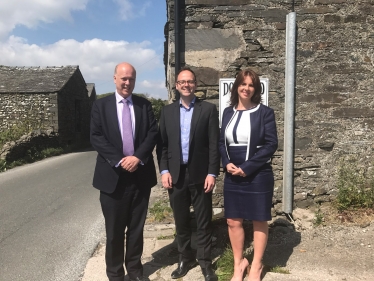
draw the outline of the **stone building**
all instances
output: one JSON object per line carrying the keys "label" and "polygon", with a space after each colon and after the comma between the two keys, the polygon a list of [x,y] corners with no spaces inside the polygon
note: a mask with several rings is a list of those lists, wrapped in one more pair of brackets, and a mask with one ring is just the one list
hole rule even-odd
{"label": "stone building", "polygon": [[96,99],[96,93],[95,84],[93,83],[87,83],[87,88],[89,100],[89,106],[91,110],[93,103]]}
{"label": "stone building", "polygon": [[94,84],[86,84],[78,66],[46,67],[18,67],[0,66],[0,130],[5,130],[16,124],[21,122],[29,124],[34,127],[40,128],[52,132],[57,136],[60,144],[71,144],[89,140],[89,130],[90,114],[92,103],[96,96]]}
{"label": "stone building", "polygon": [[[369,0],[234,0],[230,1],[216,0],[184,0],[182,5],[181,26],[182,51],[181,60],[182,64],[190,67],[196,72],[198,80],[197,96],[218,105],[219,87],[219,78],[235,77],[240,69],[252,68],[263,77],[269,78],[269,106],[275,110],[277,120],[279,143],[278,150],[273,159],[273,166],[276,180],[274,199],[275,212],[281,210],[283,170],[283,136],[285,89],[285,63],[286,15],[293,10],[296,12],[297,30],[297,47],[295,113],[294,182],[294,201],[296,206],[305,208],[312,205],[330,201],[336,194],[337,173],[340,161],[353,154],[358,159],[357,164],[367,168],[373,164],[374,111],[374,2]],[[174,47],[174,0],[166,0],[168,21],[165,27],[165,66],[170,100],[174,99],[174,66],[175,60]],[[222,194],[222,185],[219,181],[215,197],[215,207],[223,207]]]}

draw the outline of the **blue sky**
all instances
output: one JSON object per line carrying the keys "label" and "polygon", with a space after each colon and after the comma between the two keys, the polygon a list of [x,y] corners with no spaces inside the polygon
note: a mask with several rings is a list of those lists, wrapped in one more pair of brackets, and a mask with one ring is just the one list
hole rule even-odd
{"label": "blue sky", "polygon": [[29,0],[1,0],[0,5],[0,65],[15,66],[51,66],[78,65],[87,83],[95,83],[97,93],[100,94],[114,91],[113,74],[113,69],[118,62],[126,61],[132,63],[137,70],[137,80],[135,92],[140,93],[148,93],[151,97],[167,99],[163,61],[164,41],[164,26],[166,22],[166,0]]}

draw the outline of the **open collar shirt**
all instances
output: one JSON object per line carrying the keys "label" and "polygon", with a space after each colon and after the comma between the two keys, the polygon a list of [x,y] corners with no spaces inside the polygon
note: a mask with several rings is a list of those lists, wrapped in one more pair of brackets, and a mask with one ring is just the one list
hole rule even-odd
{"label": "open collar shirt", "polygon": [[[191,122],[195,104],[196,100],[196,97],[194,97],[190,104],[188,108],[184,107],[181,100],[179,101],[180,109],[180,122],[181,142],[181,146],[182,160],[181,158],[182,163],[180,164],[188,164],[189,146],[190,136]],[[164,170],[162,171],[161,172],[161,176],[162,175],[169,172],[168,170]],[[208,174],[214,177],[216,177],[216,175],[212,174]]]}

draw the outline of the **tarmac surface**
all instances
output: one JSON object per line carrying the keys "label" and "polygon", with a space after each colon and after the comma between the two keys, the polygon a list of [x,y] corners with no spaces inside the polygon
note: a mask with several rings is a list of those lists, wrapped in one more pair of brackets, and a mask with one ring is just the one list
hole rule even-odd
{"label": "tarmac surface", "polygon": [[[270,224],[268,245],[264,256],[265,274],[263,281],[341,281],[374,280],[374,222],[361,227],[355,226],[332,225],[323,227],[313,227],[313,221],[316,215],[309,210],[297,209],[293,213],[294,222],[290,222],[284,217],[275,218]],[[176,268],[178,260],[177,248],[173,238],[174,230],[174,224],[152,224],[145,225],[144,234],[144,252],[142,258],[144,269],[144,276],[153,281],[165,281],[172,280],[170,276],[172,271]],[[93,255],[89,260],[80,281],[103,281],[108,280],[105,271],[105,232],[103,237]],[[215,262],[226,248],[228,242],[227,229],[224,219],[216,219],[214,223],[214,245],[212,254]],[[201,270],[198,266],[188,272],[186,276],[176,281],[204,280]],[[150,206],[156,201],[163,198],[167,198],[166,193],[162,188],[156,186],[152,191]],[[246,235],[246,253],[251,252],[252,226],[248,221],[245,225]],[[289,274],[269,272],[269,268],[277,266],[287,270]]]}

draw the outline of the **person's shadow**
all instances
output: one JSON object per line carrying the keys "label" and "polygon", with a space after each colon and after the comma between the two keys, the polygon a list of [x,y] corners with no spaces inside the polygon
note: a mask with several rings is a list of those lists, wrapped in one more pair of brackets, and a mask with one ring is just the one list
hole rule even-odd
{"label": "person's shadow", "polygon": [[[152,255],[152,260],[143,264],[144,272],[144,276],[149,276],[160,269],[177,263],[179,262],[179,256],[176,239],[174,239],[173,242],[156,251]],[[222,251],[216,249],[217,245],[217,236],[221,236],[217,233],[218,229],[221,234],[223,229],[221,225],[222,222],[213,221],[212,227],[213,229],[212,257],[213,260],[220,255]],[[196,240],[196,224],[194,212],[192,210],[191,214],[190,225],[192,229],[191,246],[196,255],[196,247],[197,249]],[[225,224],[225,231],[227,235],[227,228]]]}
{"label": "person's shadow", "polygon": [[[295,230],[294,225],[284,218],[279,218],[269,225],[269,236],[266,250],[263,258],[264,268],[264,274],[272,268],[277,266],[281,267],[285,267],[289,258],[292,254],[294,249],[301,241],[301,234]],[[173,242],[156,251],[152,255],[153,259],[144,264],[144,276],[149,276],[160,269],[174,264],[178,263],[179,257],[176,240],[174,238]],[[217,261],[226,249],[230,248],[230,242],[227,229],[226,218],[214,218],[212,224],[213,232],[212,254],[213,266],[216,270]],[[245,255],[251,264],[253,250],[252,244],[253,240],[253,227],[251,221],[244,221],[243,224],[245,231]],[[194,230],[191,243],[194,250],[196,250],[196,224],[193,213],[191,213],[191,225]]]}
{"label": "person's shadow", "polygon": [[[269,233],[267,245],[264,255],[263,260],[264,267],[263,272],[263,276],[270,271],[275,267],[285,267],[296,246],[300,244],[301,240],[301,233],[296,231],[294,225],[286,219],[282,218],[279,218],[269,225]],[[253,240],[253,227],[252,223],[247,221],[244,225],[246,236],[245,242],[246,256],[250,264],[253,257],[253,248],[252,244]]]}
{"label": "person's shadow", "polygon": [[268,242],[264,257],[264,264],[273,267],[279,266],[280,267],[285,267],[287,264],[287,262],[292,254],[295,247],[300,244],[301,240],[301,233],[295,230],[295,226],[287,220],[282,218],[279,218],[270,225]]}

